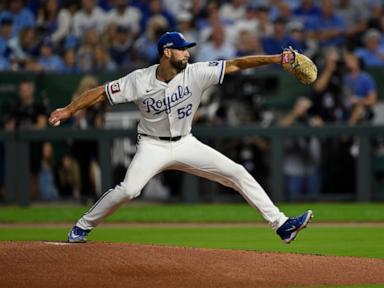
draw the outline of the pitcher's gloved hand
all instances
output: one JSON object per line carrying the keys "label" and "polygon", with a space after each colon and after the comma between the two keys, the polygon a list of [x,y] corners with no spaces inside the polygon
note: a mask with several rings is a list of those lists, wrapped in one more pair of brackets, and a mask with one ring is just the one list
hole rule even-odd
{"label": "pitcher's gloved hand", "polygon": [[281,54],[281,64],[285,70],[296,77],[302,84],[308,85],[314,82],[317,78],[317,66],[313,63],[311,59],[295,50],[291,47],[285,49]]}

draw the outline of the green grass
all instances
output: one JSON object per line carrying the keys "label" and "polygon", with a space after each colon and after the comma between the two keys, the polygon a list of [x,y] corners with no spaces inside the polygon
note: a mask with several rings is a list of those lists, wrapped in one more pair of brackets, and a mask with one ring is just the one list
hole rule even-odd
{"label": "green grass", "polygon": [[[351,256],[378,258],[384,258],[384,251],[382,241],[384,237],[384,229],[372,227],[322,227],[313,225],[301,233],[296,241],[289,245],[285,245],[268,227],[163,227],[99,227],[90,234],[89,240],[96,241],[119,242],[167,245],[192,247],[234,249],[265,251],[297,253],[304,253],[324,255]],[[69,228],[37,228],[16,226],[11,228],[0,228],[0,240],[21,240],[25,241],[38,240],[61,241],[66,240],[66,234]]]}
{"label": "green grass", "polygon": [[[326,255],[354,256],[384,258],[384,251],[382,243],[384,236],[384,231],[383,227],[343,226],[316,226],[315,222],[384,222],[384,203],[357,204],[351,203],[313,203],[309,204],[282,204],[278,206],[288,215],[296,215],[307,209],[311,209],[315,212],[314,224],[299,235],[299,240],[290,245],[284,245],[267,225],[258,227],[239,226],[229,227],[225,226],[201,227],[196,226],[166,227],[113,227],[101,226],[90,234],[90,240],[97,241],[138,243],[213,248],[238,249],[300,253],[310,253]],[[120,209],[104,222],[169,223],[251,223],[263,221],[259,213],[247,204],[227,205],[166,205],[160,204],[152,205],[133,202]],[[69,205],[44,205],[25,208],[14,206],[0,206],[0,223],[74,223],[90,207]],[[67,227],[48,227],[44,228],[24,227],[17,226],[0,228],[0,240],[65,240],[67,231],[71,225]]]}
{"label": "green grass", "polygon": [[[192,205],[165,205],[163,204],[151,205],[132,202],[119,210],[105,221],[109,222],[142,222],[165,223],[186,222],[206,223],[213,222],[232,222],[236,223],[257,222],[263,221],[260,215],[257,211],[246,204],[238,204]],[[288,215],[297,215],[307,209],[313,209],[315,216],[315,221],[326,222],[342,221],[353,222],[361,222],[384,221],[384,203],[354,204],[356,203],[309,203],[307,204],[281,204],[277,206]],[[26,208],[15,206],[4,206],[0,207],[0,223],[43,223],[72,222],[79,218],[82,214],[88,210],[89,206],[62,205],[56,206],[47,205],[42,207],[34,206]]]}
{"label": "green grass", "polygon": [[373,288],[384,287],[384,285],[382,284],[369,284],[364,285],[349,285],[331,286],[325,285],[313,287],[314,288],[321,288],[325,287],[330,288],[344,288],[348,287],[357,288]]}

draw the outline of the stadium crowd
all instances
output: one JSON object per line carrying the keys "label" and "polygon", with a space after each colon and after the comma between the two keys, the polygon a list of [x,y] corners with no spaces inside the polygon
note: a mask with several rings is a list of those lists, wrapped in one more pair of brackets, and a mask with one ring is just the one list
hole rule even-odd
{"label": "stadium crowd", "polygon": [[368,66],[384,66],[384,43],[382,35],[384,28],[383,4],[381,0],[325,0],[321,1],[305,0],[233,0],[229,1],[209,0],[60,0],[4,0],[0,5],[0,71],[45,71],[65,73],[111,71],[128,66],[138,61],[154,64],[158,58],[156,44],[158,38],[165,30],[179,30],[189,39],[199,43],[198,47],[192,50],[194,61],[221,59],[257,53],[275,54],[280,52],[283,47],[291,46],[311,57],[324,47],[344,47],[357,53]]}
{"label": "stadium crowd", "polygon": [[[195,122],[213,124],[240,125],[259,121],[265,126],[274,124],[286,127],[298,124],[321,126],[327,123],[340,123],[352,125],[371,121],[374,114],[373,109],[377,101],[376,85],[373,79],[364,69],[368,67],[384,67],[384,1],[376,0],[193,0],[0,0],[0,72],[65,73],[91,74],[96,75],[100,72],[123,71],[132,67],[149,65],[158,62],[157,40],[165,31],[174,30],[182,32],[187,39],[198,43],[197,47],[191,49],[191,62],[224,59],[255,54],[276,54],[286,47],[291,46],[315,60],[319,68],[319,76],[309,95],[294,95],[297,101],[288,113],[281,114],[269,111],[259,105],[259,97],[223,97],[227,88],[210,91],[209,96],[202,99],[202,106],[196,116]],[[322,191],[353,190],[354,165],[357,139],[346,138],[322,140],[312,137],[304,138],[296,137],[285,142],[284,172],[288,199],[297,200],[304,191],[315,199]],[[79,200],[84,193],[99,194],[97,180],[99,171],[95,157],[96,152],[89,149],[93,144],[79,142],[71,146],[71,151],[55,166],[53,162],[53,149],[50,143],[41,143],[32,148],[40,151],[33,154],[31,171],[35,174],[35,183],[42,199],[53,200],[64,195],[70,195]],[[3,107],[2,123],[5,130],[22,128],[46,128],[49,109],[33,100],[35,84],[28,79],[19,85],[19,99],[9,106]],[[269,148],[266,140],[256,137],[226,143],[222,149],[247,168],[264,187],[268,187],[267,163],[265,153]],[[77,114],[69,123],[75,128],[103,127],[105,107],[98,107]],[[85,76],[73,96],[99,84],[94,76]],[[344,183],[344,187],[337,187],[334,183]],[[336,170],[335,162],[344,167]]]}

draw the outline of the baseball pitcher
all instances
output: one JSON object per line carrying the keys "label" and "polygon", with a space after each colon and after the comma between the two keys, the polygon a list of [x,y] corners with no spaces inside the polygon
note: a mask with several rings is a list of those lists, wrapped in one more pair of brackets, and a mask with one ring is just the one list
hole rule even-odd
{"label": "baseball pitcher", "polygon": [[52,126],[56,126],[73,115],[77,111],[103,101],[108,101],[112,105],[133,101],[139,108],[141,117],[138,127],[138,140],[137,151],[121,183],[104,193],[98,201],[77,222],[68,234],[68,242],[86,242],[87,234],[106,217],[111,214],[123,204],[140,195],[142,189],[153,176],[165,170],[172,169],[183,171],[206,178],[232,188],[240,193],[252,207],[257,208],[263,216],[285,243],[290,243],[301,229],[305,228],[312,217],[312,211],[308,210],[298,217],[287,218],[272,202],[264,190],[246,169],[212,148],[202,143],[191,134],[192,119],[200,103],[202,93],[212,85],[221,84],[226,74],[267,64],[279,64],[297,69],[297,52],[289,48],[280,54],[267,56],[263,55],[250,56],[223,61],[215,61],[190,64],[188,62],[190,56],[188,48],[193,47],[196,43],[186,41],[182,34],[175,32],[166,32],[158,41],[158,51],[160,58],[160,63],[143,69],[139,69],[121,78],[85,92],[63,108],[57,109],[50,115],[49,122]]}

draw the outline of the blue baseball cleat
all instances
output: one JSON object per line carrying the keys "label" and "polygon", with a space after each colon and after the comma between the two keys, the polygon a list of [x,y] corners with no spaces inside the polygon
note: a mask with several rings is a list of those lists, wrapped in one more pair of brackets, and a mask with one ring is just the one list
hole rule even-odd
{"label": "blue baseball cleat", "polygon": [[73,243],[84,243],[88,240],[86,238],[88,233],[90,232],[89,230],[85,230],[80,228],[76,226],[74,226],[68,234],[68,242]]}
{"label": "blue baseball cleat", "polygon": [[313,212],[310,210],[308,210],[300,216],[296,217],[290,217],[283,225],[278,228],[276,232],[286,244],[288,244],[295,239],[299,231],[305,228],[308,224],[313,216]]}

